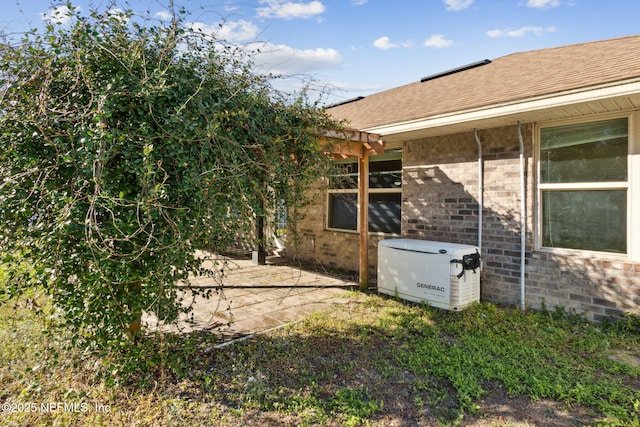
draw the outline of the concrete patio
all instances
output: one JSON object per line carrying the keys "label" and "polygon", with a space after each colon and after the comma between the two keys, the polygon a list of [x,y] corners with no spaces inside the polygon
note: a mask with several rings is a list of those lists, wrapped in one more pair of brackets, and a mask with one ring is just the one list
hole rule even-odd
{"label": "concrete patio", "polygon": [[[245,255],[217,257],[215,266],[224,263],[224,275],[220,277],[200,277],[191,279],[191,286],[211,291],[210,297],[196,296],[193,313],[190,319],[182,319],[176,330],[184,333],[208,330],[220,335],[221,346],[238,339],[268,331],[302,319],[306,315],[339,304],[347,304],[350,299],[347,290],[358,288],[358,284],[351,280],[337,278],[323,273],[300,268],[294,263],[280,257],[267,257],[267,265],[254,265],[249,257]],[[157,328],[157,322],[154,317],[144,316],[143,321],[152,329]],[[185,291],[185,304],[194,298],[190,291]],[[176,331],[175,327],[160,329]]]}

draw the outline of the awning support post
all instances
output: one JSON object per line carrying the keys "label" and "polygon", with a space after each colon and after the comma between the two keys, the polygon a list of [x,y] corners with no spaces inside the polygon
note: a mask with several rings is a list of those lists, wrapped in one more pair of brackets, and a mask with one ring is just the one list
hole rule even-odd
{"label": "awning support post", "polygon": [[359,216],[358,220],[359,234],[359,280],[360,290],[364,291],[368,290],[369,285],[368,264],[368,256],[369,234],[368,226],[369,222],[368,217],[369,172],[369,154],[368,150],[363,150],[363,154],[358,159],[359,165],[359,203],[358,212]]}

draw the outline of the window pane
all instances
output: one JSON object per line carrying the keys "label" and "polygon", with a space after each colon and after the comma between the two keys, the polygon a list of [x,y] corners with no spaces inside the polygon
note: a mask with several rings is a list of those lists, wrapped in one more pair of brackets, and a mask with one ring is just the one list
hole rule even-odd
{"label": "window pane", "polygon": [[543,246],[548,247],[568,248],[621,253],[626,253],[626,230],[627,196],[625,190],[605,190],[599,191],[590,190],[586,191],[546,191],[542,193],[542,208]]}
{"label": "window pane", "polygon": [[626,118],[547,128],[541,129],[541,154],[540,158],[541,178],[541,183],[611,182],[627,180],[627,142],[628,126]]}
{"label": "window pane", "polygon": [[350,163],[339,163],[334,165],[335,169],[335,173],[330,177],[329,188],[334,189],[358,189],[358,164],[354,162]]}
{"label": "window pane", "polygon": [[395,233],[399,234],[401,230],[401,193],[374,193],[369,195],[369,231],[374,232]]}
{"label": "window pane", "polygon": [[393,159],[395,160],[375,161],[371,161],[369,165],[369,184],[370,188],[402,188],[402,163],[401,159]]}
{"label": "window pane", "polygon": [[332,228],[350,230],[357,230],[357,194],[352,193],[342,194],[329,194],[329,227]]}

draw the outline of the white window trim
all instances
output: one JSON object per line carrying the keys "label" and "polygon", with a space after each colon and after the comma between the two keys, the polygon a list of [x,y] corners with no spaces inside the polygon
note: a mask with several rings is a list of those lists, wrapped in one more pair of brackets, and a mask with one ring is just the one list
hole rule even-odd
{"label": "white window trim", "polygon": [[[534,204],[535,220],[534,246],[537,251],[561,255],[570,255],[587,256],[635,261],[640,261],[640,111],[635,111],[630,113],[598,115],[567,120],[539,123],[534,126],[534,151],[535,173],[535,199]],[[559,126],[613,119],[628,117],[628,153],[627,157],[628,167],[627,182],[622,182],[557,184],[553,183],[545,184],[540,183],[541,172],[540,167],[541,128]],[[618,189],[627,191],[627,254],[562,248],[552,248],[542,246],[542,190],[571,189],[588,190],[609,189],[614,190]]]}

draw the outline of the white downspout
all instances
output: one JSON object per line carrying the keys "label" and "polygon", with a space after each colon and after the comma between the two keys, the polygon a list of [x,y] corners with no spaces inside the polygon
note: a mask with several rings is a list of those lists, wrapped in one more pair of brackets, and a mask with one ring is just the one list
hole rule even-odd
{"label": "white downspout", "polygon": [[478,150],[478,244],[477,244],[481,257],[482,255],[482,239],[483,217],[483,183],[482,152],[482,147],[481,142],[478,135],[477,129],[474,129],[474,134],[475,140],[477,144]]}
{"label": "white downspout", "polygon": [[521,194],[521,222],[520,226],[521,244],[520,284],[520,293],[521,299],[520,303],[521,309],[525,310],[525,262],[526,236],[527,232],[526,223],[527,218],[526,215],[526,191],[524,159],[524,147],[520,121],[517,122],[518,137],[520,149],[520,166]]}

